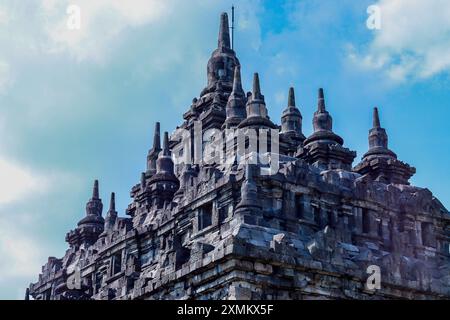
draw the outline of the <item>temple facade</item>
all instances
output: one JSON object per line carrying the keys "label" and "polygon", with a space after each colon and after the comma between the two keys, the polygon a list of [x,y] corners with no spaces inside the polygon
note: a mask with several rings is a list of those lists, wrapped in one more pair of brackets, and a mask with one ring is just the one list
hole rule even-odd
{"label": "temple facade", "polygon": [[[207,64],[207,84],[183,116],[184,121],[173,134],[164,133],[161,140],[159,123],[155,124],[153,145],[147,156],[147,168],[131,191],[132,202],[127,208],[125,217],[117,214],[113,192],[105,216],[99,193],[99,182],[95,181],[91,200],[87,202],[85,215],[65,237],[69,247],[62,258],[50,257],[35,282],[26,291],[26,299],[53,300],[78,299],[322,299],[450,299],[450,213],[428,189],[412,186],[409,182],[416,169],[399,160],[388,144],[388,136],[381,124],[378,108],[373,110],[373,126],[369,132],[369,146],[361,161],[354,166],[356,153],[345,146],[343,138],[333,131],[333,120],[327,108],[324,91],[319,88],[317,110],[313,116],[314,132],[306,137],[302,130],[303,116],[295,101],[294,89],[290,88],[287,105],[281,116],[281,125],[275,124],[269,117],[258,74],[254,75],[252,92],[245,93],[242,86],[240,63],[231,45],[227,13],[221,15],[218,45]],[[196,128],[200,125],[200,134],[210,131],[221,132],[234,151],[238,146],[237,137],[225,134],[226,130],[238,129],[245,133],[255,129],[259,142],[263,131],[272,133],[265,154],[278,161],[276,170],[269,175],[262,171],[267,166],[259,161],[261,141],[256,152],[256,164],[245,160],[252,155],[246,152],[250,138],[244,138],[244,154],[225,164],[212,161],[187,161],[196,158],[197,148],[204,152],[211,140],[193,148]],[[192,133],[188,140],[178,132]],[[275,131],[278,142],[276,146],[273,141]]]}

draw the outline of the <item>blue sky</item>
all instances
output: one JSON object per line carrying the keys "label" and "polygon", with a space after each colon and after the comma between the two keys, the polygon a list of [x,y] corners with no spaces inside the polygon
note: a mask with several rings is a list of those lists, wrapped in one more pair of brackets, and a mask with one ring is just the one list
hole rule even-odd
{"label": "blue sky", "polygon": [[[110,191],[115,191],[121,215],[130,201],[129,192],[145,167],[146,153],[151,144],[154,121],[161,121],[163,130],[171,131],[182,121],[182,114],[206,84],[206,62],[216,45],[220,11],[230,10],[232,2],[224,0],[130,0],[126,1],[110,0],[44,0],[24,1],[0,0],[0,152],[0,298],[22,298],[27,283],[34,281],[48,256],[62,256],[67,247],[63,238],[83,215],[94,179],[99,179],[101,195],[106,207]],[[288,87],[295,86],[297,102],[303,115],[304,135],[310,135],[312,115],[316,106],[317,88],[324,87],[328,109],[334,118],[334,130],[344,138],[346,146],[357,151],[359,159],[367,149],[367,136],[371,123],[372,107],[380,107],[382,125],[389,134],[391,148],[401,159],[418,168],[412,184],[429,188],[449,209],[450,205],[450,187],[446,180],[450,177],[449,119],[450,27],[450,5],[443,0],[333,0],[276,1],[248,0],[237,4],[236,50],[241,62],[245,90],[249,90],[252,73],[258,70],[270,117],[279,123],[280,113],[286,107]],[[66,9],[69,4],[79,4],[81,11],[81,30],[68,30]],[[366,25],[368,5],[378,5],[381,11],[381,30],[369,30]]]}

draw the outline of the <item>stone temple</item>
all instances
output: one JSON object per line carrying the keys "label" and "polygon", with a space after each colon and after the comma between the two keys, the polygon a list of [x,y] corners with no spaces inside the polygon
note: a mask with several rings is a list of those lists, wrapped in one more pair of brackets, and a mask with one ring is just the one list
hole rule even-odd
{"label": "stone temple", "polygon": [[122,218],[115,209],[115,196],[112,192],[108,210],[103,217],[103,203],[99,196],[99,182],[95,181],[92,197],[86,204],[86,214],[66,237],[69,247],[63,258],[50,257],[35,282],[26,291],[26,299],[53,300],[78,299],[255,299],[450,299],[450,214],[428,189],[411,186],[409,181],[416,169],[401,161],[388,146],[388,136],[381,124],[378,109],[373,111],[373,126],[369,131],[369,149],[357,166],[352,166],[357,153],[344,146],[344,140],[332,130],[332,117],[327,109],[323,90],[319,89],[317,110],[313,116],[314,132],[306,138],[302,131],[302,114],[296,106],[293,88],[289,89],[289,99],[278,126],[269,118],[258,75],[254,76],[252,93],[245,93],[242,87],[239,61],[231,46],[227,13],[221,15],[218,45],[207,64],[207,86],[184,115],[184,121],[178,129],[193,133],[196,124],[201,123],[202,129],[266,129],[279,132],[278,169],[272,175],[262,174],[263,163],[250,164],[235,160],[232,164],[174,162],[175,154],[193,157],[194,152],[175,134],[164,133],[162,147],[159,122],[155,127],[153,146],[147,155],[147,168],[131,191],[132,201]]}

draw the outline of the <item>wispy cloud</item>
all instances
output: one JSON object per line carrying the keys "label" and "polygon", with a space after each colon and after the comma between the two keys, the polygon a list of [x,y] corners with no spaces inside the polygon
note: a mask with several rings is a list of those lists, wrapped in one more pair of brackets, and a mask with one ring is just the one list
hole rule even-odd
{"label": "wispy cloud", "polygon": [[0,26],[4,26],[8,24],[9,22],[9,16],[6,8],[0,5]]}
{"label": "wispy cloud", "polygon": [[373,31],[373,38],[367,46],[357,47],[350,45],[348,55],[350,60],[359,67],[368,70],[383,71],[392,80],[400,82],[410,79],[426,79],[436,75],[450,72],[450,7],[447,0],[430,0],[426,1],[418,0],[380,0],[376,3],[381,11],[381,29]]}
{"label": "wispy cloud", "polygon": [[[99,0],[95,1],[83,0],[74,1],[64,0],[43,0],[40,9],[44,18],[43,29],[49,40],[47,49],[51,52],[59,52],[71,54],[78,60],[92,59],[98,61],[102,61],[105,57],[111,44],[122,31],[129,27],[135,27],[154,22],[161,18],[169,12],[169,6],[166,1],[152,0],[131,0],[127,1],[115,0]],[[71,30],[67,26],[69,15],[66,10],[70,5],[77,5],[80,10],[80,29]]]}
{"label": "wispy cloud", "polygon": [[[35,279],[48,255],[50,247],[54,251],[58,246],[49,245],[50,240],[53,236],[51,234],[43,235],[43,225],[47,225],[44,229],[52,228],[59,223],[60,208],[55,210],[58,206],[58,199],[65,190],[76,189],[80,186],[79,180],[76,176],[62,172],[38,172],[16,162],[0,158],[0,257],[0,298],[21,298],[25,289],[31,281]],[[17,296],[13,296],[13,292],[18,292]]]}
{"label": "wispy cloud", "polygon": [[15,201],[28,193],[40,190],[41,191],[45,191],[46,187],[46,181],[35,176],[29,171],[21,167],[14,163],[1,158],[0,159],[0,205]]}
{"label": "wispy cloud", "polygon": [[2,258],[0,262],[0,272],[2,276],[0,279],[0,283],[9,279],[18,277],[20,278],[27,277],[31,278],[36,276],[40,266],[44,261],[42,260],[44,256],[39,244],[29,232],[23,232],[23,230],[15,224],[10,223],[3,218],[0,219],[2,225],[0,229],[0,254]]}

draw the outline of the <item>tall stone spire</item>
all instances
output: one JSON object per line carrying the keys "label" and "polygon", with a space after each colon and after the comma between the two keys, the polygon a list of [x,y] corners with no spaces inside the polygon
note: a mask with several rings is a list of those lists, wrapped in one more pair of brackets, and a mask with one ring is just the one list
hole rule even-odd
{"label": "tall stone spire", "polygon": [[116,208],[115,210],[115,193],[113,192],[111,193],[110,204],[109,211],[107,212],[115,212]]}
{"label": "tall stone spire", "polygon": [[376,106],[373,111],[373,128],[380,128],[380,122],[378,109]]}
{"label": "tall stone spire", "polygon": [[291,132],[302,136],[304,141],[305,138],[302,133],[302,116],[299,110],[296,106],[295,99],[295,95],[294,88],[291,87],[289,90],[288,101],[288,105],[282,114],[281,120],[282,124],[282,128],[281,133],[287,133]]}
{"label": "tall stone spire", "polygon": [[378,109],[376,106],[373,111],[373,128],[369,132],[369,151],[365,154],[363,158],[371,158],[375,156],[379,156],[393,158],[397,159],[397,155],[395,153],[388,149],[388,136],[385,129],[381,127]]}
{"label": "tall stone spire", "polygon": [[296,107],[295,96],[294,88],[292,87],[290,87],[288,97],[288,107]]}
{"label": "tall stone spire", "polygon": [[[143,171],[141,174],[140,183],[141,189],[144,190],[146,186],[146,175]],[[156,168],[155,170],[156,173]],[[156,165],[154,166],[156,167]]]}
{"label": "tall stone spire", "polygon": [[258,73],[254,73],[252,91],[251,95],[248,100],[247,105],[247,117],[267,117],[267,111],[264,99],[264,97],[261,93],[261,89],[259,75]]}
{"label": "tall stone spire", "polygon": [[326,109],[324,95],[324,91],[321,87],[318,92],[318,102],[317,111],[314,113],[313,122],[314,133],[309,137],[305,141],[305,145],[318,141],[334,143],[341,145],[343,145],[343,139],[332,131],[332,118]]}
{"label": "tall stone spire", "polygon": [[246,98],[245,93],[242,88],[241,77],[240,66],[236,66],[234,73],[233,90],[228,100],[226,107],[226,119],[223,128],[228,129],[232,127],[236,127],[242,121],[246,118],[246,108],[245,110]]}
{"label": "tall stone spire", "polygon": [[240,66],[236,66],[234,70],[233,89],[232,94],[236,95],[245,96],[245,94],[242,87],[241,74],[241,68]]}
{"label": "tall stone spire", "polygon": [[147,172],[149,175],[153,175],[156,171],[156,161],[158,157],[159,152],[161,151],[160,134],[160,123],[156,121],[153,139],[153,145],[152,149],[149,150],[147,158]]}
{"label": "tall stone spire", "polygon": [[229,26],[228,14],[225,12],[221,14],[220,21],[219,37],[218,42],[218,48],[224,48],[231,49],[230,33],[229,32],[230,29]]}
{"label": "tall stone spire", "polygon": [[275,129],[276,127],[268,117],[268,113],[265,102],[264,97],[261,92],[260,79],[258,73],[254,73],[253,82],[253,89],[252,93],[248,97],[246,106],[246,110],[247,118],[239,124],[239,128],[253,127],[258,128],[271,128]]}
{"label": "tall stone spire", "polygon": [[93,192],[92,199],[99,199],[99,185],[98,180],[96,180],[94,181]]}
{"label": "tall stone spire", "polygon": [[116,221],[117,217],[117,213],[115,205],[115,193],[113,192],[112,191],[110,201],[110,205],[109,209],[105,218],[105,230],[111,230],[113,227]]}
{"label": "tall stone spire", "polygon": [[314,114],[313,121],[314,133],[304,141],[304,148],[302,157],[308,161],[309,163],[318,167],[323,170],[340,169],[350,171],[353,161],[356,156],[356,152],[355,152],[343,147],[344,140],[332,131],[332,118],[326,109],[324,91],[321,87],[318,92],[318,99],[317,110]]}
{"label": "tall stone spire", "polygon": [[263,100],[264,102],[264,97],[261,93],[261,91],[259,75],[258,73],[254,73],[253,82],[252,100]]}
{"label": "tall stone spire", "polygon": [[163,149],[159,154],[156,165],[156,173],[150,178],[148,183],[150,188],[153,201],[153,204],[161,208],[166,204],[171,202],[175,193],[179,187],[179,182],[178,178],[174,175],[174,163],[172,159],[171,154],[169,147],[169,137],[168,132],[164,132]]}
{"label": "tall stone spire", "polygon": [[241,65],[235,53],[231,48],[230,39],[230,35],[228,17],[227,13],[222,13],[220,19],[220,23],[218,43],[218,47],[213,52],[207,66],[207,72],[208,84],[206,88],[202,91],[200,95],[203,96],[213,92],[218,91],[217,83],[220,83],[221,93],[229,93],[232,91],[234,70],[236,66]]}
{"label": "tall stone spire", "polygon": [[366,176],[373,180],[380,182],[387,183],[403,184],[408,185],[410,179],[416,171],[414,168],[405,163],[398,160],[396,154],[388,148],[388,136],[385,129],[381,127],[378,108],[375,107],[373,111],[373,126],[369,132],[369,150],[363,157],[361,162],[354,168],[354,171]]}
{"label": "tall stone spire", "polygon": [[98,180],[95,180],[94,183],[92,195],[92,198],[87,202],[86,207],[86,212],[87,216],[101,216],[102,212],[103,206],[101,199],[99,197],[99,184]]}
{"label": "tall stone spire", "polygon": [[318,112],[324,113],[325,111],[326,113],[325,103],[324,92],[323,88],[319,88],[318,97]]}
{"label": "tall stone spire", "polygon": [[[168,132],[165,132],[164,135],[163,149],[159,154],[157,161],[156,168],[156,176],[158,176],[157,180],[158,179],[164,178],[165,176],[169,178],[175,177],[174,172],[174,165],[169,148],[169,143]],[[154,179],[149,179],[154,182]]]}
{"label": "tall stone spire", "polygon": [[163,151],[163,156],[170,156],[169,143],[168,132],[165,132],[164,134]]}
{"label": "tall stone spire", "polygon": [[314,129],[315,132],[322,131],[332,131],[332,118],[328,112],[326,110],[324,94],[323,88],[320,88],[318,94],[318,105],[317,110],[314,115],[313,123]]}
{"label": "tall stone spire", "polygon": [[90,245],[94,243],[98,240],[99,235],[103,232],[105,220],[102,216],[103,205],[101,200],[99,197],[99,185],[98,180],[95,180],[92,193],[92,198],[87,202],[86,207],[86,216],[78,222],[76,229],[69,232],[66,236],[66,241],[72,246],[78,246],[84,243],[85,244]]}
{"label": "tall stone spire", "polygon": [[157,150],[161,150],[160,141],[160,123],[158,122],[156,122],[155,127],[153,142],[153,149]]}

